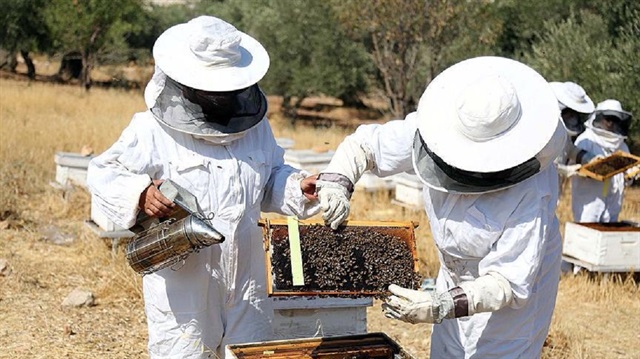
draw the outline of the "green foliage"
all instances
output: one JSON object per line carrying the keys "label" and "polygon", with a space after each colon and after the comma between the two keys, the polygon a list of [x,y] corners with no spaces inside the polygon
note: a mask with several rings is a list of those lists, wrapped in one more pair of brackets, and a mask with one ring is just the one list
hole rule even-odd
{"label": "green foliage", "polygon": [[0,0],[0,25],[0,47],[11,52],[22,51],[48,51],[50,40],[47,29],[43,24],[42,11],[46,2],[45,0]]}
{"label": "green foliage", "polygon": [[44,17],[53,38],[55,47],[62,52],[78,51],[91,57],[101,52],[114,52],[126,46],[125,38],[128,34],[138,31],[145,25],[140,14],[142,14],[142,0],[112,0],[108,1],[94,0],[49,0],[44,12]]}
{"label": "green foliage", "polygon": [[352,41],[346,37],[338,24],[332,9],[326,2],[297,0],[258,0],[249,2],[240,0],[230,0],[225,2],[206,7],[204,13],[220,17],[257,39],[267,50],[271,59],[270,70],[260,84],[267,93],[301,98],[313,94],[328,94],[342,99],[348,102],[353,102],[359,93],[365,89],[365,76],[371,67],[362,44]]}
{"label": "green foliage", "polygon": [[[525,54],[522,60],[536,69],[550,81],[573,81],[584,87],[587,93],[596,103],[608,99],[618,99],[626,109],[640,115],[640,98],[638,94],[640,87],[640,65],[637,58],[640,53],[640,12],[622,27],[616,30],[621,35],[617,38],[612,36],[606,19],[600,15],[584,11],[578,14],[570,16],[567,20],[556,23],[549,21],[544,24],[547,31],[541,33],[540,40],[533,45],[531,51]],[[640,143],[640,127],[636,118],[632,125],[630,142],[636,145]]]}

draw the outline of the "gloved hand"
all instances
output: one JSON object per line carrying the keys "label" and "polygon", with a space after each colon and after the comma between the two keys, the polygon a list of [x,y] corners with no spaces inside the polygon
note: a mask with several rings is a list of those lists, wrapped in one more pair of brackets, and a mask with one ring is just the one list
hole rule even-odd
{"label": "gloved hand", "polygon": [[353,184],[348,178],[342,175],[334,173],[321,173],[316,180],[316,187],[321,206],[324,213],[323,216],[325,223],[335,230],[347,219],[350,209],[350,200],[353,189]]}
{"label": "gloved hand", "polygon": [[455,318],[453,297],[449,292],[432,294],[430,292],[406,289],[393,284],[389,286],[389,290],[393,295],[387,298],[386,302],[381,305],[384,313],[387,318],[398,319],[412,324],[421,323],[439,323],[445,318]]}
{"label": "gloved hand", "polygon": [[577,174],[578,174],[578,170],[583,166],[579,164],[573,165],[564,165],[558,164],[557,166],[557,170],[560,175],[564,177],[571,177]]}

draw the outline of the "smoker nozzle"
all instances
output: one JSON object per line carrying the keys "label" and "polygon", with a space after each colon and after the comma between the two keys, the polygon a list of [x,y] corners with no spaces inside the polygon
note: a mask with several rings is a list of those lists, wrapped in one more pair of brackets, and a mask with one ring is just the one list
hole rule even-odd
{"label": "smoker nozzle", "polygon": [[199,248],[221,243],[225,240],[224,236],[207,223],[204,219],[194,215],[190,215],[184,223],[184,232],[187,237],[194,247]]}

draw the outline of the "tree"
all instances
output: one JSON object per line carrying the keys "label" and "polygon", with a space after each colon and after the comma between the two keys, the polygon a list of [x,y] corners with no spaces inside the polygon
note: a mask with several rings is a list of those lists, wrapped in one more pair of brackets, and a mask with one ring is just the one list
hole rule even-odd
{"label": "tree", "polygon": [[424,88],[445,66],[449,46],[462,37],[473,37],[479,34],[469,30],[480,24],[472,16],[486,6],[486,1],[442,0],[335,0],[333,3],[343,26],[354,39],[365,43],[372,60],[379,72],[381,82],[394,116],[402,119],[408,112],[413,111]]}
{"label": "tree", "polygon": [[91,85],[91,71],[97,61],[97,56],[111,46],[110,51],[113,51],[113,47],[124,46],[124,37],[133,30],[138,15],[142,13],[142,0],[112,0],[108,1],[96,0],[50,0],[44,11],[45,20],[55,41],[56,47],[66,53],[73,51],[77,51],[81,54],[82,64],[81,84],[88,90]]}
{"label": "tree", "polygon": [[209,13],[224,19],[243,31],[256,38],[267,50],[271,59],[270,69],[260,85],[269,93],[285,96],[285,106],[289,105],[288,99],[295,97],[300,99],[313,94],[325,94],[337,97],[348,103],[357,102],[358,94],[366,89],[366,76],[371,67],[363,46],[350,40],[343,32],[336,19],[336,15],[328,4],[322,1],[286,0],[264,0],[256,1],[230,0],[223,3],[212,5],[204,9],[202,13]]}
{"label": "tree", "polygon": [[[540,33],[540,40],[533,44],[530,52],[525,53],[522,60],[536,69],[550,81],[573,81],[584,87],[587,93],[596,103],[608,99],[617,99],[628,109],[637,115],[640,111],[640,100],[637,95],[640,84],[640,65],[637,60],[640,49],[640,10],[634,10],[636,15],[623,26],[614,31],[620,36],[614,37],[606,19],[600,15],[585,11],[573,15],[564,21],[557,23],[548,22],[544,24],[547,31]],[[636,120],[631,129],[630,140],[632,145],[640,144],[640,129]]]}
{"label": "tree", "polygon": [[36,68],[29,54],[34,51],[47,51],[50,45],[50,40],[46,26],[42,26],[43,21],[42,16],[42,10],[46,2],[43,0],[0,0],[0,8],[4,10],[0,15],[0,46],[9,52],[9,56],[15,57],[15,53],[19,52],[23,58],[27,66],[29,78],[34,79],[36,74]]}

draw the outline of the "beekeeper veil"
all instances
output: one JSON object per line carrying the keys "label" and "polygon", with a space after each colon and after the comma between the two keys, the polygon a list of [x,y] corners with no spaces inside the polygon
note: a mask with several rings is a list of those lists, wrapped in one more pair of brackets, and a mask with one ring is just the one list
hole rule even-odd
{"label": "beekeeper veil", "polygon": [[550,82],[551,87],[558,101],[558,105],[561,112],[561,116],[567,132],[571,136],[576,136],[583,132],[585,128],[584,123],[588,119],[590,114],[596,109],[592,101],[581,86],[573,82]]}
{"label": "beekeeper veil", "polygon": [[458,63],[444,71],[431,82],[422,96],[417,110],[418,124],[413,147],[413,165],[418,177],[428,186],[437,190],[455,193],[484,193],[508,188],[527,179],[546,168],[557,156],[563,147],[567,136],[561,121],[556,98],[548,82],[533,69],[517,61],[498,57],[479,57]]}
{"label": "beekeeper veil", "polygon": [[227,143],[243,136],[246,131],[253,127],[263,119],[267,110],[267,99],[256,83],[267,73],[270,61],[267,52],[259,42],[222,20],[209,16],[201,16],[186,23],[171,27],[159,37],[154,45],[153,54],[156,65],[154,75],[145,90],[145,101],[155,118],[164,125],[179,131],[219,144]]}

